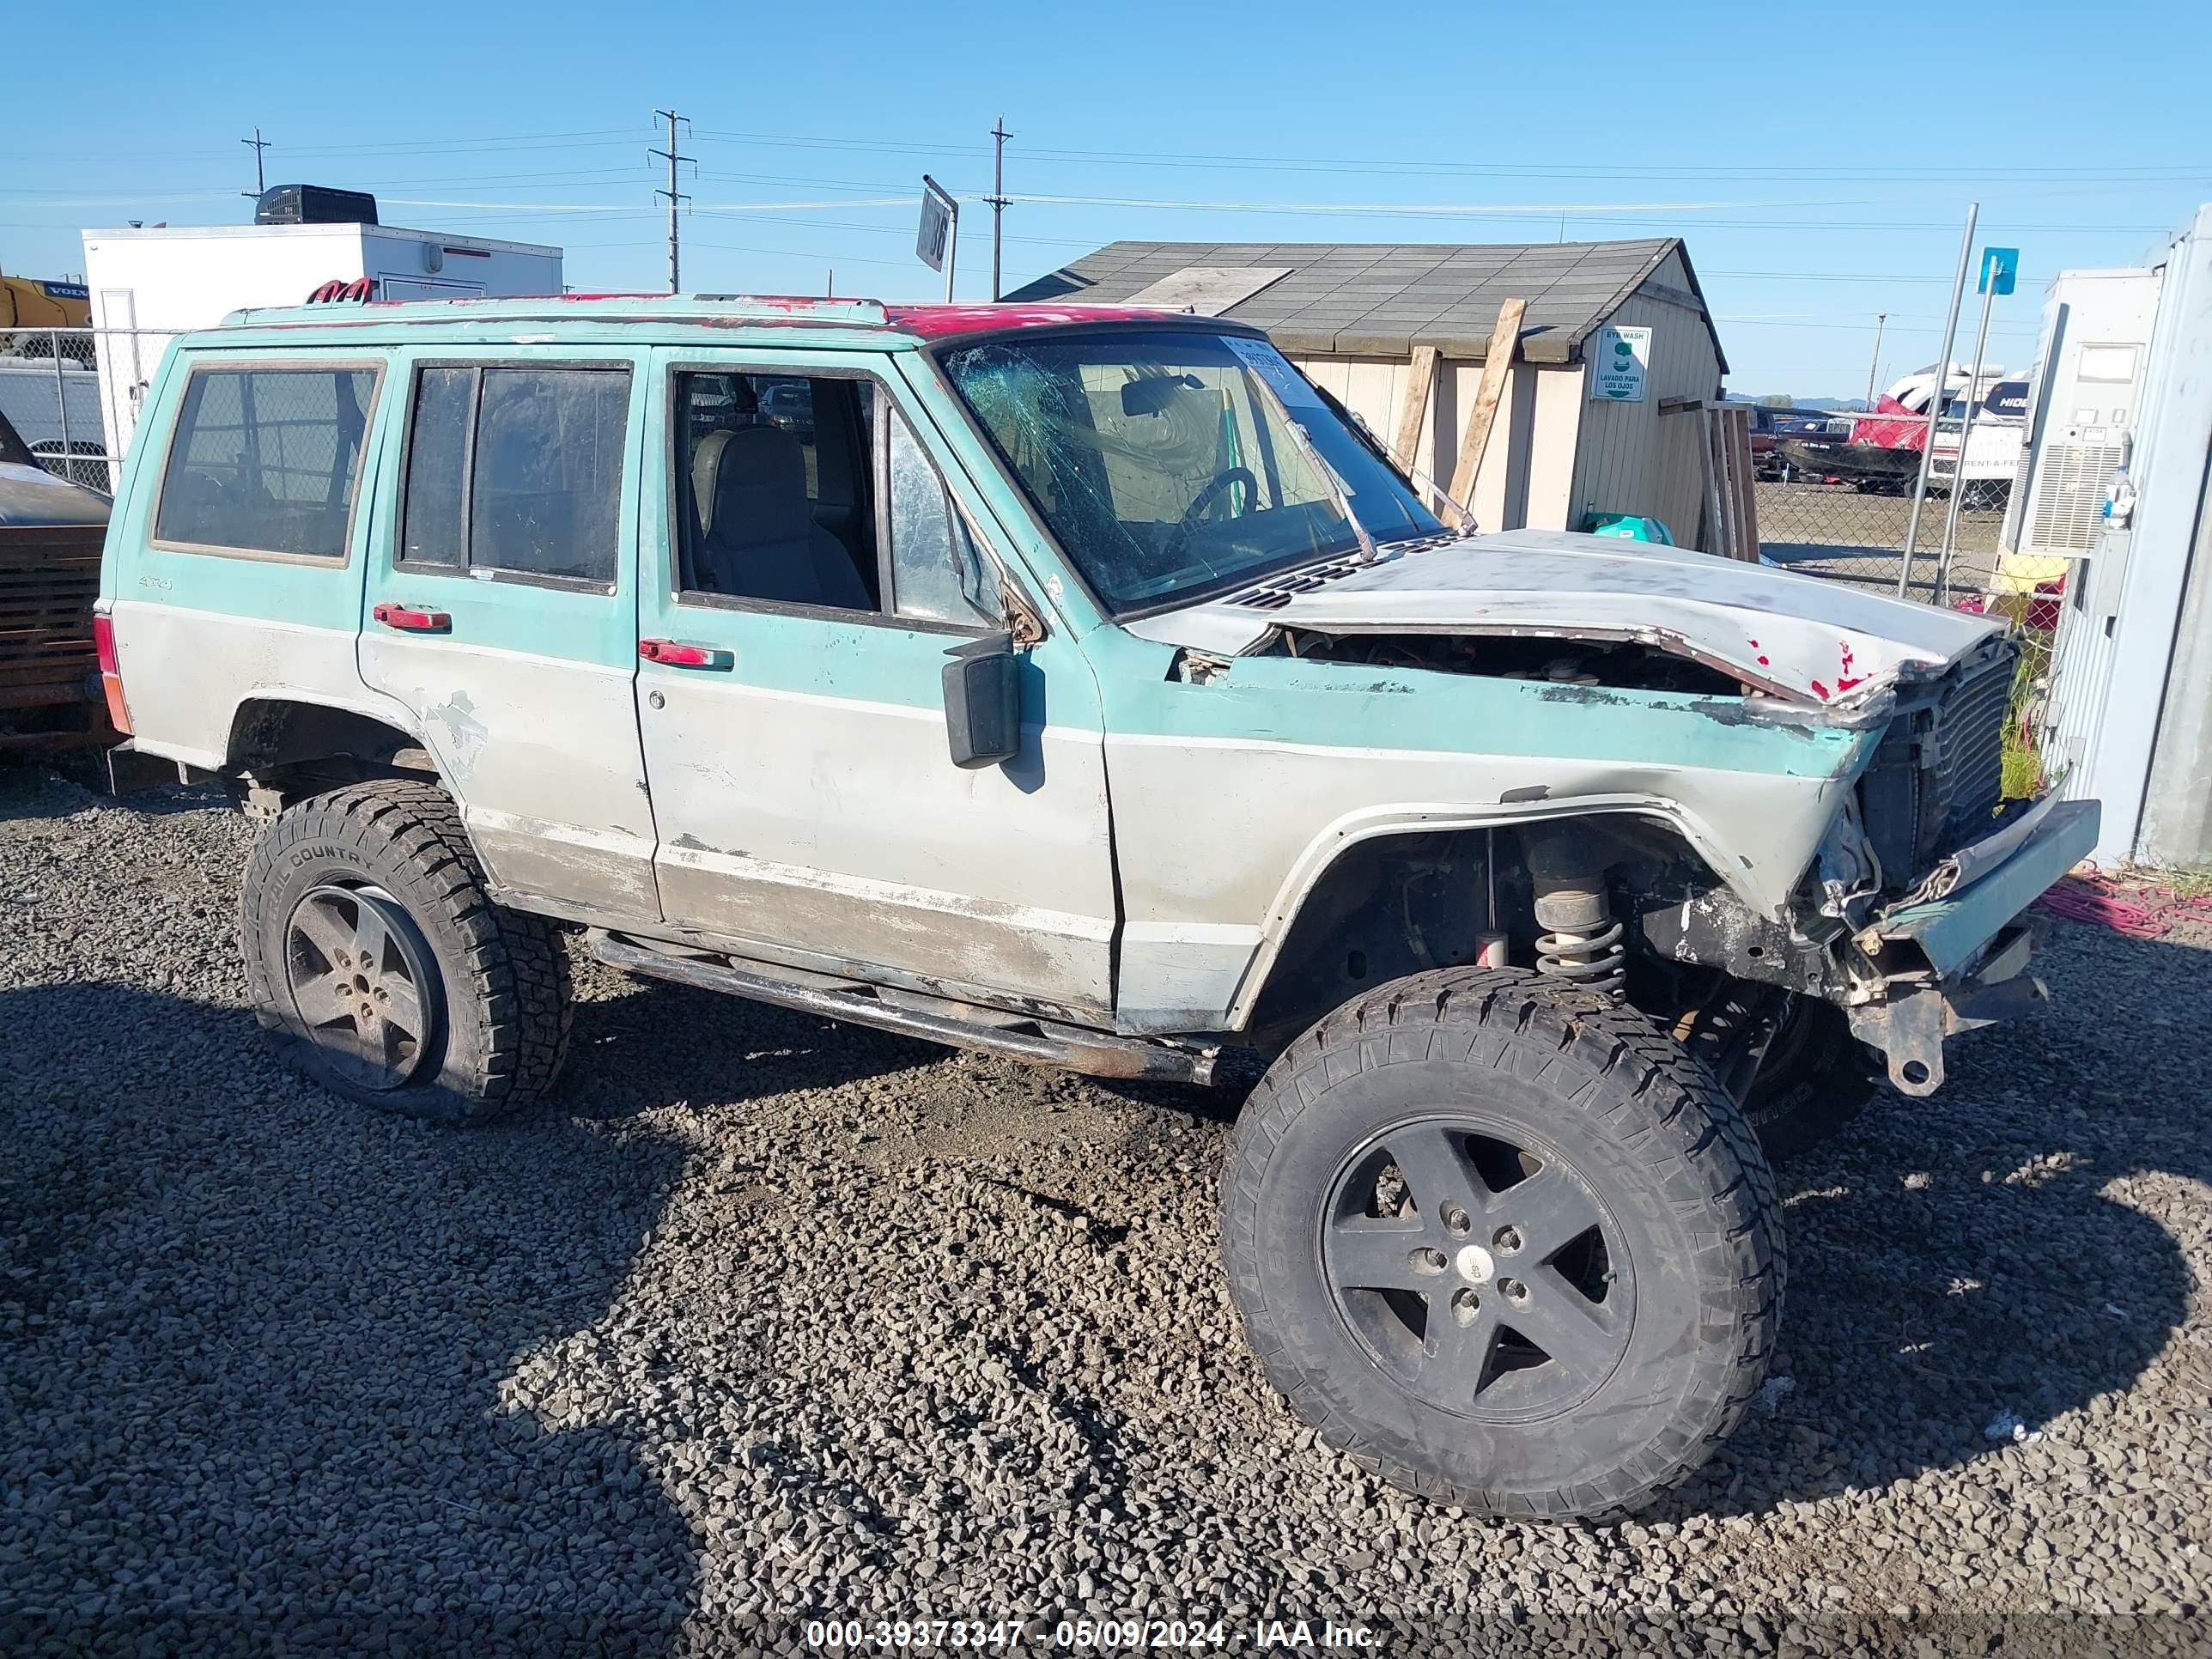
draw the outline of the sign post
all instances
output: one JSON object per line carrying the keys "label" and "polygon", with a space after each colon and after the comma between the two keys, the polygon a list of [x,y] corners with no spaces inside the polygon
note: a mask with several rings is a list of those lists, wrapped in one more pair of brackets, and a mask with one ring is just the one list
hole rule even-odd
{"label": "sign post", "polygon": [[1606,325],[1597,331],[1590,356],[1589,399],[1601,402],[1644,402],[1654,331],[1649,326]]}
{"label": "sign post", "polygon": [[[1948,601],[1948,580],[1960,514],[1968,485],[1966,473],[1970,441],[1982,396],[1980,385],[1994,297],[2014,291],[2019,253],[2017,248],[1984,246],[1977,285],[1982,301],[1975,348],[1964,393],[1965,405],[1943,537],[1939,550],[1933,602],[1941,606]],[[1936,430],[1931,421],[1929,441],[1931,455]],[[1942,400],[1943,388],[1939,385],[1936,398]]]}
{"label": "sign post", "polygon": [[945,300],[949,305],[953,300],[957,264],[957,201],[930,176],[925,173],[916,248],[919,258],[932,269],[943,271],[945,280]]}
{"label": "sign post", "polygon": [[1922,516],[1936,434],[1942,407],[1966,274],[1969,267],[1979,204],[1970,203],[1960,249],[1956,270],[1936,369],[1936,380],[1906,529],[1895,597],[1907,599],[1918,528]]}

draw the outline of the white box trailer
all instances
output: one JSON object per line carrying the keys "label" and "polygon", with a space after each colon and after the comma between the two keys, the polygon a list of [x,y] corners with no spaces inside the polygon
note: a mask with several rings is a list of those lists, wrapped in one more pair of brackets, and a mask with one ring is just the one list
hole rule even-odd
{"label": "white box trailer", "polygon": [[357,222],[86,229],[82,234],[92,320],[96,343],[106,453],[115,462],[124,455],[148,382],[169,338],[179,331],[212,325],[240,307],[299,304],[327,281],[374,278],[378,297],[410,300],[559,295],[563,289],[561,248]]}

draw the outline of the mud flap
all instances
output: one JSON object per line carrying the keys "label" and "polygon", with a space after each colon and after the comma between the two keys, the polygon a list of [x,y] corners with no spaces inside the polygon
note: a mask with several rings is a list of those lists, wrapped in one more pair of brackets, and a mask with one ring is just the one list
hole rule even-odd
{"label": "mud flap", "polygon": [[127,742],[107,749],[104,757],[108,793],[118,797],[196,781],[208,775],[175,760],[142,752]]}

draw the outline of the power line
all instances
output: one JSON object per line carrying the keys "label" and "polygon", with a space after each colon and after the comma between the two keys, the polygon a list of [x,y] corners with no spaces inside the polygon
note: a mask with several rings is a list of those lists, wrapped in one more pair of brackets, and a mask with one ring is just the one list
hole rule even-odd
{"label": "power line", "polygon": [[678,123],[690,124],[674,110],[655,110],[655,113],[667,121],[668,143],[667,150],[651,149],[649,155],[664,157],[667,162],[667,186],[654,193],[667,199],[669,262],[669,291],[672,295],[680,292],[680,208],[682,203],[692,198],[678,191],[678,164],[695,160],[678,152]]}
{"label": "power line", "polygon": [[1011,135],[1006,131],[1002,114],[996,118],[992,132],[994,142],[994,194],[985,198],[994,213],[991,296],[995,303],[1002,294],[1002,272],[1003,214],[1009,199],[1004,194],[1003,159],[1006,141]]}
{"label": "power line", "polygon": [[265,191],[265,181],[264,171],[264,151],[273,143],[263,138],[257,125],[251,139],[241,138],[239,142],[252,149],[255,154],[256,188],[252,194],[256,199]]}
{"label": "power line", "polygon": [[[1348,157],[1264,157],[1225,154],[1046,148],[1024,152],[1037,160],[1115,165],[1150,165],[1270,170],[1345,170],[1407,175],[1554,178],[1640,177],[1669,179],[1819,179],[1829,182],[1981,182],[1997,178],[2010,182],[2094,182],[2127,179],[2180,183],[2212,181],[2212,163],[2168,163],[2149,166],[2037,165],[1962,168],[1955,163],[1928,167],[1895,166],[1879,167],[1727,165],[1709,167],[1667,165],[1560,164],[1533,167],[1502,163],[1408,162]],[[760,132],[702,130],[694,136],[702,140],[846,152],[896,155],[989,154],[982,145],[890,142]]]}

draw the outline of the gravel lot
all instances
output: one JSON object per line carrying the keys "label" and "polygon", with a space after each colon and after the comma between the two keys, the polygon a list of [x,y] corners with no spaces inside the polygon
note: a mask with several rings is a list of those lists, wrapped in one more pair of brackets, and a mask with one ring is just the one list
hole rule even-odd
{"label": "gravel lot", "polygon": [[0,775],[0,1652],[798,1650],[804,1616],[989,1618],[1199,1613],[1237,1638],[1260,1617],[1366,1623],[1395,1651],[2197,1652],[2212,1644],[2212,1151],[2202,1018],[2212,1004],[2212,951],[2054,925],[2045,969],[2063,1012],[1963,1045],[1937,1103],[1879,1102],[1837,1147],[1788,1167],[1790,1301],[1771,1406],[1668,1507],[1613,1530],[1488,1525],[1401,1497],[1315,1445],[1264,1388],[1236,1332],[1216,1261],[1212,1191],[1233,1103],[1188,1091],[1115,1088],[580,968],[578,1039],[561,1109],[480,1132],[433,1131],[367,1115],[301,1085],[264,1057],[244,1012],[231,921],[246,827],[201,795],[125,811],[45,773]]}

